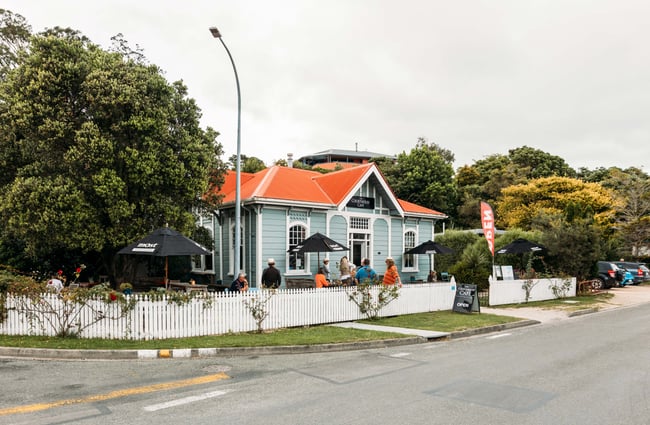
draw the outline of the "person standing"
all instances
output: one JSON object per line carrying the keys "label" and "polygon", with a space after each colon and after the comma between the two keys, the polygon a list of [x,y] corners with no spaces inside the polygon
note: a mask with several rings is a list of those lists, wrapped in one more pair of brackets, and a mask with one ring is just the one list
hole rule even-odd
{"label": "person standing", "polygon": [[323,266],[322,266],[325,277],[328,282],[331,281],[331,274],[329,266],[329,259],[327,258],[326,257],[323,261]]}
{"label": "person standing", "polygon": [[402,285],[393,257],[387,257],[385,261],[386,265],[386,271],[383,278],[383,285],[393,285],[397,284],[398,286],[402,286]]}
{"label": "person standing", "polygon": [[355,278],[357,284],[371,284],[375,282],[377,278],[377,275],[374,269],[372,269],[370,265],[370,261],[367,257],[362,260],[362,266],[358,269],[356,273]]}
{"label": "person standing", "polygon": [[343,256],[341,259],[339,266],[340,275],[340,279],[342,283],[342,284],[347,285],[351,279],[350,272],[350,267],[349,262],[347,256]]}
{"label": "person standing", "polygon": [[235,279],[232,283],[230,287],[230,292],[244,292],[248,291],[249,287],[248,282],[246,278],[246,273],[242,272],[241,271],[238,275],[237,279]]}
{"label": "person standing", "polygon": [[264,269],[261,277],[262,287],[265,288],[271,288],[275,289],[280,287],[281,283],[281,274],[279,270],[275,266],[275,261],[272,257],[267,260],[268,267]]}

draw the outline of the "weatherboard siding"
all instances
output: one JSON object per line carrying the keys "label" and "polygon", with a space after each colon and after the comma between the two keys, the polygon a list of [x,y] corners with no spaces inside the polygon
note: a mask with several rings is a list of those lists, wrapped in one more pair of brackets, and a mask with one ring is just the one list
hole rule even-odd
{"label": "weatherboard siding", "polygon": [[383,218],[379,218],[374,221],[372,231],[372,247],[373,251],[372,265],[379,274],[383,274],[385,270],[384,261],[387,256],[389,251],[388,222]]}
{"label": "weatherboard siding", "polygon": [[[327,217],[325,212],[312,212],[310,216],[310,226],[308,234],[308,237],[312,235],[317,232],[327,236],[326,224],[327,222]],[[318,262],[319,260],[319,255],[316,253],[310,253],[309,256],[309,265],[308,272],[311,272],[312,274],[316,274],[319,266]],[[320,253],[321,264],[323,259],[327,256],[327,253]]]}
{"label": "weatherboard siding", "polygon": [[[286,270],[287,258],[286,250],[288,250],[287,241],[287,210],[264,207],[262,215],[262,244],[260,264],[262,264],[262,268],[266,267],[266,262],[268,258],[273,258],[276,262],[276,268],[282,272]],[[261,281],[261,270],[258,275],[257,281]]]}
{"label": "weatherboard siding", "polygon": [[403,236],[403,223],[402,219],[398,218],[392,218],[391,221],[390,231],[391,235],[390,246],[390,256],[392,256],[399,271],[401,268],[402,258]]}
{"label": "weatherboard siding", "polygon": [[[347,235],[348,229],[348,222],[346,218],[340,215],[336,215],[330,218],[330,232],[329,237],[334,240],[348,246],[349,243]],[[349,256],[349,252],[338,252],[330,254],[330,271],[335,272],[333,265],[335,266],[343,256]]]}

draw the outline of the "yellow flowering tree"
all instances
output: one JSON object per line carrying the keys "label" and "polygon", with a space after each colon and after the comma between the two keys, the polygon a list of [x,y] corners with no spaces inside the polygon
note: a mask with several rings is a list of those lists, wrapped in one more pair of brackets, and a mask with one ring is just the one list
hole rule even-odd
{"label": "yellow flowering tree", "polygon": [[496,206],[496,218],[498,227],[511,228],[518,228],[531,231],[535,218],[542,216],[566,216],[570,221],[574,216],[591,217],[596,225],[606,227],[613,223],[619,203],[609,190],[596,183],[588,183],[577,179],[564,177],[548,177],[529,181],[528,183],[510,186],[502,190],[502,195]]}

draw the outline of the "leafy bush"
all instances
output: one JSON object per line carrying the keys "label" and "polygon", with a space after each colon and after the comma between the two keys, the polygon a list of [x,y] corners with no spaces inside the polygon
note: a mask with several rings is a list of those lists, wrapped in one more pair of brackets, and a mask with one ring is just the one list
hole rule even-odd
{"label": "leafy bush", "polygon": [[[7,292],[10,287],[15,287],[23,285],[31,285],[38,284],[35,280],[30,277],[12,273],[8,271],[0,270],[0,292]],[[44,288],[44,284],[40,286]]]}
{"label": "leafy bush", "polygon": [[446,234],[436,236],[436,242],[441,244],[454,250],[452,254],[435,255],[435,269],[439,277],[441,272],[449,272],[455,275],[452,271],[452,266],[460,261],[464,250],[469,246],[480,240],[485,246],[487,252],[487,245],[484,239],[480,236],[471,232],[466,231],[448,230],[444,233]]}
{"label": "leafy bush", "polygon": [[465,283],[476,284],[479,291],[484,290],[488,288],[490,272],[492,264],[491,254],[484,240],[476,240],[473,244],[469,245],[462,253],[459,261],[449,269],[451,274],[455,277],[456,282]]}
{"label": "leafy bush", "polygon": [[400,286],[396,284],[392,285],[377,284],[373,286],[372,282],[364,282],[350,288],[347,293],[348,299],[357,305],[361,314],[365,315],[368,319],[373,320],[377,319],[382,308],[399,297],[399,290]]}

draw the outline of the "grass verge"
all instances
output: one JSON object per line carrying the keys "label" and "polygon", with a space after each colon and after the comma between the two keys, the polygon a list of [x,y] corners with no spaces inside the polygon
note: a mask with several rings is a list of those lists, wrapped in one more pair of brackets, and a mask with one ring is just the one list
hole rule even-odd
{"label": "grass verge", "polygon": [[[104,349],[108,350],[133,349],[164,349],[187,348],[228,347],[249,347],[326,344],[355,342],[410,337],[404,334],[324,326],[318,326],[283,329],[262,333],[245,333],[198,337],[143,341],[47,337],[35,336],[14,336],[0,335],[0,346],[60,349]],[[450,332],[471,329],[521,320],[516,318],[486,314],[461,314],[448,311],[429,312],[360,322],[388,326],[392,326]]]}
{"label": "grass verge", "polygon": [[450,311],[438,311],[436,312],[422,313],[392,317],[385,318],[381,318],[377,320],[364,320],[359,322],[370,324],[428,330],[444,332],[453,332],[490,326],[519,321],[523,319],[511,317],[482,313],[463,314]]}
{"label": "grass verge", "polygon": [[322,344],[365,341],[407,337],[408,335],[324,326],[314,326],[301,328],[281,329],[270,332],[261,333],[244,333],[209,336],[142,341],[97,339],[44,337],[40,336],[12,336],[0,335],[0,346],[60,349],[103,349],[107,350],[134,349],[165,349],[188,348],[225,347],[249,347]]}

